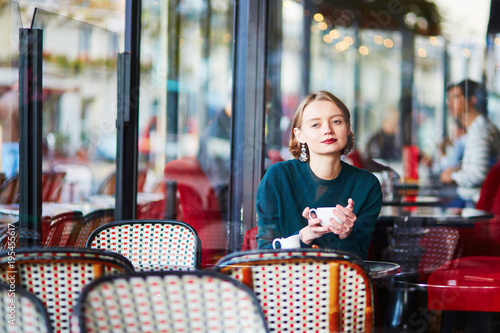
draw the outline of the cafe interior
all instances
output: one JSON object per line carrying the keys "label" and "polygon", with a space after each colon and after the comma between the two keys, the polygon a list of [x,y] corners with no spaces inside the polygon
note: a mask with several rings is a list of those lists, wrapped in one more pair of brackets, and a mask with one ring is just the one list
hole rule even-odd
{"label": "cafe interior", "polygon": [[[484,100],[483,118],[491,125],[489,135],[494,138],[500,127],[500,11],[499,0],[77,0],[0,0],[0,134],[1,141],[0,232],[0,332],[498,332],[500,328],[500,187],[500,150],[484,131],[478,134],[456,117],[451,92],[465,79],[479,84],[471,98]],[[294,159],[289,149],[294,114],[304,96],[324,89],[344,102],[351,114],[350,125],[355,136],[354,149],[341,157],[343,162],[371,172],[379,180],[383,199],[366,258],[342,249],[289,247],[279,238],[270,249],[258,249],[257,191],[262,178],[272,165]],[[473,185],[476,195],[463,201],[460,180],[442,178],[447,169],[462,170],[482,151],[490,154],[486,167]]]}

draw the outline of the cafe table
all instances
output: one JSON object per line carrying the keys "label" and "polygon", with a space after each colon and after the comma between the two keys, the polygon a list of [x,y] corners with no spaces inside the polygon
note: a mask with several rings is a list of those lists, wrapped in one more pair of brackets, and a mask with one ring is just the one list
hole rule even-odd
{"label": "cafe table", "polygon": [[[111,195],[96,195],[90,197],[88,201],[76,203],[44,202],[42,204],[42,216],[50,216],[52,217],[64,213],[75,211],[80,211],[84,215],[100,209],[107,209],[114,208],[115,204],[115,197]],[[9,216],[18,218],[19,214],[19,204],[0,204],[0,216]],[[144,204],[149,202],[158,201],[163,199],[163,195],[155,193],[138,193],[137,198],[137,204]]]}
{"label": "cafe table", "polygon": [[362,262],[368,271],[368,275],[373,279],[385,278],[396,275],[400,272],[400,265],[396,263],[391,262],[379,261],[366,260]]}
{"label": "cafe table", "polygon": [[383,206],[437,206],[442,205],[447,200],[439,196],[433,195],[384,195],[382,203]]}
{"label": "cafe table", "polygon": [[485,211],[472,208],[462,208],[431,206],[383,206],[379,216],[378,221],[383,222],[393,222],[397,221],[410,222],[419,222],[423,225],[445,225],[468,226],[472,226],[475,222],[491,218],[495,215]]}

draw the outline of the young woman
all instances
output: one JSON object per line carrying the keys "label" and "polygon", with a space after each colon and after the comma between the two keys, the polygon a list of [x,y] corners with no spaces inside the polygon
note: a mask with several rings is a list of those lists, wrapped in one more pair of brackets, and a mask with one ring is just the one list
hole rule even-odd
{"label": "young woman", "polygon": [[[350,113],[346,106],[336,97],[327,91],[320,91],[304,97],[293,118],[289,149],[295,159],[274,164],[268,169],[259,186],[257,194],[258,233],[256,237],[259,248],[272,248],[272,242],[275,238],[286,237],[299,234],[301,247],[311,247],[315,244],[321,248],[341,249],[353,252],[366,259],[372,234],[381,208],[382,194],[379,180],[368,171],[359,169],[341,161],[341,155],[346,154],[354,147],[354,135],[350,128]],[[341,224],[330,218],[331,226],[325,227],[321,225],[319,218],[309,218],[309,209],[318,207],[336,207],[339,211],[332,211],[342,222]]]}

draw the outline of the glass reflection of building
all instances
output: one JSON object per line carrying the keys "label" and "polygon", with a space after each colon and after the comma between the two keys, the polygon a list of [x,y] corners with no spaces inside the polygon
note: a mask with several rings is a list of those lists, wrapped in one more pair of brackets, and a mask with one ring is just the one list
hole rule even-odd
{"label": "glass reflection of building", "polygon": [[[0,1],[0,65],[0,112],[2,128],[2,170],[6,178],[19,170],[16,163],[17,123],[19,68],[19,28],[43,31],[42,146],[42,170],[66,172],[59,201],[84,202],[96,195],[115,195],[115,183],[105,184],[125,168],[119,154],[137,149],[137,169],[127,181],[137,181],[137,192],[161,195],[164,201],[154,210],[135,210],[128,218],[168,217],[182,220],[190,216],[179,194],[172,193],[171,175],[165,175],[166,163],[184,158],[196,161],[202,143],[206,143],[212,155],[225,157],[218,173],[227,197],[217,199],[217,206],[202,206],[213,198],[205,193],[194,205],[212,219],[209,230],[203,231],[202,245],[213,252],[207,263],[212,265],[222,252],[240,251],[245,231],[256,226],[255,195],[260,178],[270,164],[290,157],[288,146],[291,119],[301,98],[309,92],[322,89],[331,91],[345,102],[352,114],[352,126],[356,136],[356,150],[363,155],[368,154],[370,141],[392,119],[391,154],[370,156],[379,162],[390,165],[402,178],[407,177],[402,148],[409,146],[418,147],[419,155],[434,158],[438,155],[437,146],[450,134],[453,124],[445,109],[445,85],[468,77],[486,83],[489,90],[489,116],[500,127],[498,62],[500,45],[499,29],[494,19],[487,27],[476,27],[471,22],[485,21],[469,17],[459,36],[451,33],[447,1],[330,1],[256,0],[252,1],[210,0],[142,1],[141,13],[140,54],[140,86],[131,92],[138,107],[138,121],[130,123],[137,135],[135,146],[122,147],[117,143],[118,107],[122,101],[117,93],[120,82],[119,55],[124,53],[126,41],[126,1],[22,2]],[[216,140],[206,139],[202,134],[229,108],[224,136],[215,136]],[[432,168],[420,163],[417,170],[421,182],[432,178]],[[116,196],[131,197],[137,194],[125,189]],[[194,179],[195,187],[204,188],[201,179]]]}
{"label": "glass reflection of building", "polygon": [[[291,158],[287,150],[291,119],[299,101],[308,92],[322,89],[331,91],[343,100],[351,110],[357,150],[364,155],[371,137],[384,126],[384,117],[395,113],[397,117],[394,143],[397,159],[373,158],[391,166],[404,178],[405,170],[401,152],[404,146],[417,146],[421,155],[436,156],[436,146],[447,136],[451,122],[445,111],[445,85],[467,77],[486,82],[490,91],[491,118],[499,125],[497,64],[499,40],[495,31],[490,31],[486,46],[480,38],[465,40],[450,39],[442,33],[439,6],[429,1],[401,1],[395,5],[385,1],[259,1],[257,7],[250,1],[235,2],[228,0],[142,1],[140,59],[140,87],[136,92],[139,113],[136,125],[139,174],[146,174],[145,180],[137,189],[141,192],[167,193],[164,171],[168,162],[185,157],[195,158],[199,151],[201,134],[229,104],[231,109],[230,137],[232,144],[214,143],[209,147],[213,153],[230,157],[226,166],[233,176],[227,178],[228,199],[218,203],[226,219],[219,221],[229,252],[240,250],[245,231],[256,225],[254,202],[256,187],[266,167],[277,160]],[[83,201],[97,193],[103,182],[117,171],[117,150],[117,54],[124,51],[126,5],[122,2],[80,2],[67,6],[61,2],[47,8],[43,2],[1,2],[0,14],[2,27],[1,43],[10,47],[0,49],[0,94],[7,94],[18,80],[17,64],[18,28],[29,26],[30,11],[37,7],[32,28],[43,30],[43,170],[65,170],[67,179],[60,200]],[[241,71],[245,58],[248,63],[258,62],[257,72]],[[420,178],[430,177],[429,170],[419,165]],[[13,131],[12,124],[2,127],[4,138]],[[245,28],[254,29],[264,35],[244,35]],[[182,209],[169,216],[182,219]],[[168,214],[166,203],[161,214]],[[487,60],[483,65],[483,55],[485,51]],[[135,193],[121,193],[129,197]]]}
{"label": "glass reflection of building", "polygon": [[[266,138],[264,142],[284,159],[291,158],[287,150],[290,119],[300,98],[309,91],[325,89],[333,92],[346,102],[353,114],[353,128],[356,134],[356,149],[364,155],[371,137],[383,127],[384,117],[397,113],[394,148],[399,151],[406,145],[417,145],[422,154],[434,156],[436,146],[447,134],[449,122],[444,109],[444,87],[447,82],[467,74],[478,77],[477,53],[481,52],[482,42],[471,42],[464,48],[464,42],[449,40],[440,35],[440,16],[436,5],[423,1],[411,6],[405,3],[392,7],[382,2],[369,3],[300,2],[290,1],[269,2],[266,50],[266,80],[270,89],[265,101],[268,109],[264,130]],[[233,81],[232,71],[235,67],[233,48],[240,41],[236,40],[238,13],[231,1],[200,1],[143,2],[142,9],[138,135],[139,170],[147,172],[147,180],[141,190],[152,191],[164,182],[163,172],[166,162],[185,156],[197,156],[201,133],[231,100],[231,93],[242,78]],[[67,197],[81,200],[96,192],[103,181],[115,172],[116,140],[116,56],[123,46],[123,31],[124,4],[112,2],[88,7],[67,7],[61,3],[49,9],[38,9],[34,15],[33,28],[43,30],[43,62],[44,66],[43,129],[44,169],[53,168],[56,163],[84,161],[90,169],[91,179],[86,183],[76,181],[62,193]],[[1,13],[10,19],[1,21],[8,27],[11,53],[3,53],[4,70],[10,69],[11,79],[2,82],[2,91],[6,91],[16,80],[16,26],[20,26],[21,17],[28,21],[30,9],[43,5],[36,2],[24,4],[18,11],[16,3],[4,2],[3,7],[12,9]],[[401,159],[390,160],[380,159],[405,177]],[[496,40],[490,39],[490,58],[494,59]],[[252,227],[255,223],[244,221],[242,231]],[[253,207],[242,204],[246,210],[253,211]],[[93,11],[103,11],[95,16],[88,14]],[[92,18],[91,24],[85,22],[85,17]],[[271,161],[265,156],[264,167]],[[235,108],[235,112],[252,112]],[[250,15],[257,9],[247,8]],[[66,12],[75,18],[64,17]]]}

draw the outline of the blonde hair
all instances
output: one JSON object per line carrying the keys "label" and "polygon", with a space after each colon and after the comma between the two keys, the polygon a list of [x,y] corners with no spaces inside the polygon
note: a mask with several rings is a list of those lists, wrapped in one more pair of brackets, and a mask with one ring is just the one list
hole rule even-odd
{"label": "blonde hair", "polygon": [[[296,111],[292,121],[292,129],[290,135],[289,150],[293,157],[298,159],[301,153],[301,148],[300,144],[295,136],[293,129],[296,128],[300,128],[302,124],[303,113],[305,109],[311,102],[318,101],[328,101],[334,103],[341,111],[349,128],[350,128],[350,111],[339,98],[327,91],[317,91],[319,92],[312,93],[303,98]],[[343,155],[347,155],[354,147],[354,133],[351,131],[348,137],[347,143],[342,152]],[[306,152],[309,156],[309,151],[306,144]]]}

